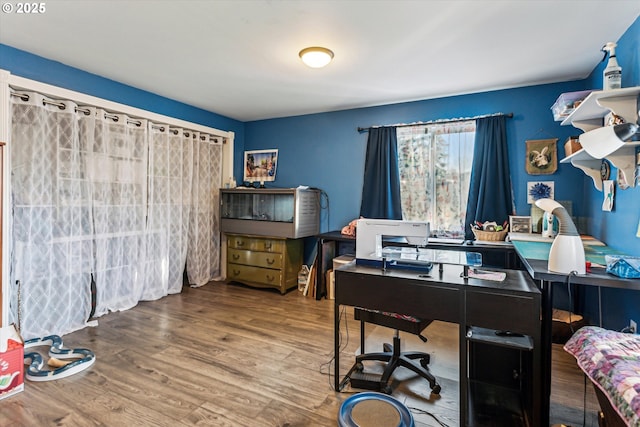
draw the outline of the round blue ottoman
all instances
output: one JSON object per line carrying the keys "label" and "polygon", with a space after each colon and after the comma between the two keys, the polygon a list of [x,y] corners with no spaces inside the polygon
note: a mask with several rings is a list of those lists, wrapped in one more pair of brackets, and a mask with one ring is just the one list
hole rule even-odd
{"label": "round blue ottoman", "polygon": [[354,395],[345,400],[341,405],[338,416],[338,423],[339,427],[415,427],[413,416],[407,407],[402,403],[396,399],[386,394],[374,392],[363,392]]}

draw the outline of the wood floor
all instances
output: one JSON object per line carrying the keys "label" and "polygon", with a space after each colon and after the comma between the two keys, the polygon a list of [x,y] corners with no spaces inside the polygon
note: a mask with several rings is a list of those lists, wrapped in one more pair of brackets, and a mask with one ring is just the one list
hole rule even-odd
{"label": "wood floor", "polygon": [[[151,302],[143,302],[133,309],[100,317],[97,325],[63,336],[65,346],[90,348],[96,355],[96,363],[88,370],[67,378],[48,382],[26,382],[25,391],[0,402],[0,426],[272,426],[285,427],[308,426],[336,426],[340,404],[352,394],[333,392],[333,301],[304,298],[296,289],[283,296],[277,291],[254,289],[237,284],[212,283],[200,288],[184,288],[182,293]],[[425,331],[430,341],[422,347],[433,354],[432,369],[444,388],[439,399],[430,398],[427,382],[399,370],[398,377],[405,375],[408,380],[400,383],[394,395],[412,409],[417,426],[457,426],[457,366],[455,326],[435,322]],[[575,427],[583,425],[583,378],[571,358],[558,347],[554,349],[552,405],[552,423],[563,423]],[[341,372],[347,371],[359,346],[359,327],[348,308],[342,326]],[[596,401],[590,384],[587,388],[587,426],[595,426]],[[391,337],[391,331],[376,327],[368,335],[367,348]]]}

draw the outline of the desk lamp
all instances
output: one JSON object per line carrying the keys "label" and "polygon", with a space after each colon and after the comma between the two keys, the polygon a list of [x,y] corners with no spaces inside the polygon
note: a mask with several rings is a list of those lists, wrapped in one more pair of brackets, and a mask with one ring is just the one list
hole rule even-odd
{"label": "desk lamp", "polygon": [[559,232],[553,242],[549,253],[548,264],[548,270],[554,272],[570,274],[575,271],[579,274],[586,274],[584,248],[579,234],[570,216],[564,207],[553,199],[543,198],[535,201],[536,206],[553,215],[559,220]]}

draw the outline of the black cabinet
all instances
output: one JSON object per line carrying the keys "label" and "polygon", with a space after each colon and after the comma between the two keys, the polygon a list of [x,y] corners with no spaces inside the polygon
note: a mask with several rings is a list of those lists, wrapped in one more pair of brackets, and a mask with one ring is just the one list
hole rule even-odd
{"label": "black cabinet", "polygon": [[[470,425],[477,426],[524,426],[539,425],[539,399],[534,398],[540,390],[541,360],[540,342],[541,336],[540,311],[540,293],[531,281],[524,280],[501,288],[497,282],[496,287],[468,288],[466,295],[467,352],[468,368],[468,405]],[[523,272],[513,272],[513,274],[526,274]]]}

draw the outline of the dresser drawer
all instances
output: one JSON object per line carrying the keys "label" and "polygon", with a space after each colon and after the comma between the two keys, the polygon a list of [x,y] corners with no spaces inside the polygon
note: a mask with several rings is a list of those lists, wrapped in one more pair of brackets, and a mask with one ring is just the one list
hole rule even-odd
{"label": "dresser drawer", "polygon": [[281,253],[271,252],[259,252],[229,248],[228,251],[228,263],[240,264],[275,269],[280,269],[283,265],[283,256]]}
{"label": "dresser drawer", "polygon": [[282,284],[283,278],[281,271],[271,269],[238,264],[228,263],[228,267],[227,276],[229,280],[245,281],[263,284],[278,287]]}
{"label": "dresser drawer", "polygon": [[284,250],[284,241],[277,239],[261,238],[245,236],[232,235],[228,235],[228,248],[233,249],[241,249],[251,251],[256,251],[275,252],[282,253]]}

